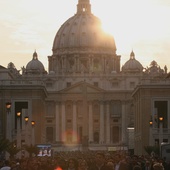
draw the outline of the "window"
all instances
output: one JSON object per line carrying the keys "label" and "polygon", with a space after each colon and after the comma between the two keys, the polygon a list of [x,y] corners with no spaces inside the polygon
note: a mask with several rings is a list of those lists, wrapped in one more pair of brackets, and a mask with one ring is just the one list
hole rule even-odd
{"label": "window", "polygon": [[117,119],[113,119],[113,122],[119,122],[119,120]]}
{"label": "window", "polygon": [[114,143],[118,143],[119,141],[119,136],[120,130],[118,126],[114,126],[116,127],[112,127],[112,142]]}
{"label": "window", "polygon": [[100,122],[98,120],[94,120],[95,124],[96,123]]}
{"label": "window", "polygon": [[94,82],[94,86],[98,87],[98,82]]}
{"label": "window", "polygon": [[47,123],[52,123],[52,120],[47,120]]}
{"label": "window", "polygon": [[159,126],[160,121],[159,123],[159,117],[163,117],[163,123],[162,121],[163,125],[163,128],[167,128],[168,126],[168,101],[154,101],[154,110],[153,121],[154,121],[153,123],[154,127],[158,128]]}
{"label": "window", "polygon": [[52,87],[52,83],[46,83],[46,87]]}
{"label": "window", "polygon": [[70,87],[71,86],[71,82],[67,82],[67,87]]}
{"label": "window", "polygon": [[120,117],[121,113],[121,101],[113,101],[111,104],[111,117]]}
{"label": "window", "polygon": [[54,131],[53,133],[53,127],[47,127],[46,130],[46,138],[47,142],[52,142],[53,140],[53,135]]}
{"label": "window", "polygon": [[112,82],[112,87],[115,88],[119,86],[119,83],[117,82]]}
{"label": "window", "polygon": [[134,88],[135,86],[135,82],[130,82],[130,88]]}
{"label": "window", "polygon": [[71,119],[69,119],[68,118],[67,123],[71,123]]}

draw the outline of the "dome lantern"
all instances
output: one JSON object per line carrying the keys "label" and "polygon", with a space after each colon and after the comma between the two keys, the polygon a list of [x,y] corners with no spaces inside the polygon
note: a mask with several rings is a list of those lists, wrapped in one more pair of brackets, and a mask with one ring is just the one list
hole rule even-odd
{"label": "dome lantern", "polygon": [[133,49],[130,55],[130,59],[135,59],[135,52],[134,54]]}
{"label": "dome lantern", "polygon": [[87,13],[91,13],[91,6],[89,0],[79,0],[77,7],[77,14]]}
{"label": "dome lantern", "polygon": [[35,51],[33,54],[33,60],[38,60],[38,56],[36,50]]}

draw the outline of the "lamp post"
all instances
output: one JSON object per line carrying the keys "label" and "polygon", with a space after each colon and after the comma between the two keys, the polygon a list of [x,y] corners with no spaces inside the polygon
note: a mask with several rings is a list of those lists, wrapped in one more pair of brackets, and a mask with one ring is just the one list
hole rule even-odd
{"label": "lamp post", "polygon": [[6,105],[7,116],[5,117],[7,118],[6,123],[6,138],[10,141],[12,141],[12,135],[11,122],[12,124],[11,119],[11,102],[7,102]]}
{"label": "lamp post", "polygon": [[20,122],[21,112],[17,112],[17,147],[20,148],[21,148],[21,126]]}
{"label": "lamp post", "polygon": [[152,135],[152,127],[153,123],[152,116],[149,122],[150,126],[150,130],[149,141],[149,145],[152,146],[153,144],[152,138],[153,140]]}
{"label": "lamp post", "polygon": [[30,144],[35,145],[35,132],[34,131],[35,121],[31,121],[32,129],[32,143]]}
{"label": "lamp post", "polygon": [[163,117],[159,117],[159,143],[161,147],[161,143],[163,142]]}

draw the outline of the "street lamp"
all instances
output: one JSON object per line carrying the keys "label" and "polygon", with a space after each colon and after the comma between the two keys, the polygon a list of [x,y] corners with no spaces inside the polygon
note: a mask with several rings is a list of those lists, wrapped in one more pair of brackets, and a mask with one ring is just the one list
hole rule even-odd
{"label": "street lamp", "polygon": [[164,121],[163,120],[163,117],[159,117],[160,122]]}
{"label": "street lamp", "polygon": [[11,106],[11,102],[7,102],[6,105],[7,112],[8,111],[10,111]]}
{"label": "street lamp", "polygon": [[34,145],[35,143],[35,132],[34,131],[35,121],[31,121],[32,129],[32,143],[30,144]]}
{"label": "street lamp", "polygon": [[31,121],[32,128],[33,126],[34,128],[35,122],[36,121]]}
{"label": "street lamp", "polygon": [[29,144],[28,139],[28,125],[29,117],[27,116],[24,117],[25,123],[25,144],[29,145],[27,144]]}
{"label": "street lamp", "polygon": [[151,118],[149,122],[150,128],[149,142],[150,146],[154,145],[153,144],[152,138],[153,140],[152,135],[152,128],[153,124],[152,115]]}
{"label": "street lamp", "polygon": [[163,116],[159,117],[159,141],[161,147],[161,143],[163,142],[163,117],[161,117]]}
{"label": "street lamp", "polygon": [[21,112],[17,112],[17,147],[20,148],[21,148],[21,127],[20,122]]}
{"label": "street lamp", "polygon": [[27,116],[26,115],[24,119],[26,124],[28,123],[29,117]]}
{"label": "street lamp", "polygon": [[153,124],[152,118],[149,122],[150,126],[151,128]]}

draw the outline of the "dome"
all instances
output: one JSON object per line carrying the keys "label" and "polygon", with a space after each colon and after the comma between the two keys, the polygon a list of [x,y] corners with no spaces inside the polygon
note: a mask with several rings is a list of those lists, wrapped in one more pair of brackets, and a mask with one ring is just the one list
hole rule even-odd
{"label": "dome", "polygon": [[89,2],[89,0],[79,0],[77,7],[77,13],[66,21],[60,28],[57,33],[54,40],[53,45],[53,54],[64,53],[66,48],[67,50],[67,55],[69,50],[70,54],[71,53],[76,50],[78,51],[82,51],[82,49],[86,49],[87,50],[84,50],[89,52],[89,48],[91,50],[92,48],[98,52],[102,50],[108,53],[112,53],[112,54],[116,52],[116,48],[114,39],[111,35],[107,34],[103,31],[100,19],[92,14],[91,11],[91,6]]}
{"label": "dome", "polygon": [[130,55],[130,59],[122,66],[122,71],[125,72],[142,72],[143,71],[143,67],[141,63],[135,59],[135,55],[133,51],[132,51]]}
{"label": "dome", "polygon": [[25,69],[26,74],[44,74],[46,72],[42,63],[38,60],[38,56],[36,52],[36,50],[33,54],[33,57],[31,61],[27,63],[29,64],[26,65],[26,71]]}

